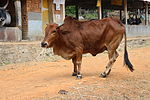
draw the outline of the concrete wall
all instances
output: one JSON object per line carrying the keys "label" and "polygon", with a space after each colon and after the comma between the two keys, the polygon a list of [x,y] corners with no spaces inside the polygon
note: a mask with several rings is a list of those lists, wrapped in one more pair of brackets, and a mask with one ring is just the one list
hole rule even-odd
{"label": "concrete wall", "polygon": [[150,25],[127,25],[126,28],[127,33],[127,37],[132,37],[145,36],[150,36]]}
{"label": "concrete wall", "polygon": [[21,41],[22,39],[22,31],[17,27],[3,27],[1,28],[0,29],[0,41]]}
{"label": "concrete wall", "polygon": [[[42,52],[42,48],[40,46],[40,42],[24,42],[12,43],[4,42],[0,42],[0,65],[2,65],[14,63],[18,63],[32,61],[41,61],[45,60],[52,61],[56,61],[54,60],[61,58],[59,57],[53,56],[52,49],[45,49],[43,50],[47,50],[42,53],[40,52]],[[41,56],[40,53],[42,54]]]}
{"label": "concrete wall", "polygon": [[29,12],[28,15],[28,34],[29,40],[41,40],[43,37],[44,36],[42,30],[42,18],[41,13],[35,12]]}
{"label": "concrete wall", "polygon": [[23,62],[30,61],[32,59],[33,61],[33,56],[34,58],[37,54],[38,50],[41,50],[37,48],[38,46],[37,44],[33,46],[32,45],[34,44],[25,45],[27,44],[20,43],[22,44],[5,43],[1,43],[0,46],[0,61],[2,65],[2,63],[6,64],[20,62],[25,61]]}

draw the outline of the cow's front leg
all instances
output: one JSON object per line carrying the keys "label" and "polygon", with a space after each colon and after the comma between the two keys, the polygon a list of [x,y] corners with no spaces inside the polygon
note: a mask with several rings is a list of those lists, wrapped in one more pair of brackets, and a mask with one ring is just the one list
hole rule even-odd
{"label": "cow's front leg", "polygon": [[72,75],[73,76],[77,76],[77,66],[76,61],[76,57],[73,57],[72,60],[73,66],[74,64],[74,69]]}
{"label": "cow's front leg", "polygon": [[78,68],[77,75],[77,79],[81,79],[82,78],[81,71],[81,62],[77,62]]}
{"label": "cow's front leg", "polygon": [[81,72],[81,68],[82,58],[82,54],[75,56],[77,57],[76,62],[77,67],[78,65],[77,74],[77,79],[81,79],[82,77]]}

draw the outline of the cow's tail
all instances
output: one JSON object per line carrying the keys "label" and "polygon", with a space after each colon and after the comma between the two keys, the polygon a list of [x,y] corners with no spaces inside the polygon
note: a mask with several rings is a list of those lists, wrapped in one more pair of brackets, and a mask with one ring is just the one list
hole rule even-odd
{"label": "cow's tail", "polygon": [[127,46],[127,40],[126,31],[124,35],[125,40],[125,44],[124,53],[124,65],[128,67],[131,72],[133,72],[134,71],[133,66],[130,61],[128,57]]}

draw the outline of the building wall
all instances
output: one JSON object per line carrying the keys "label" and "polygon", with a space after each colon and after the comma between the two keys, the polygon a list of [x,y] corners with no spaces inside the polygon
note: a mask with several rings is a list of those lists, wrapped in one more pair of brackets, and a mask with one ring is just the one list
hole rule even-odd
{"label": "building wall", "polygon": [[[60,5],[60,10],[56,10],[56,3],[52,2],[55,0],[20,0],[21,2],[21,11],[22,23],[22,27],[20,26],[16,26],[18,20],[17,19],[18,17],[16,18],[18,12],[15,11],[18,11],[18,5],[15,6],[14,3],[16,4],[15,0],[11,1],[9,7],[12,15],[13,21],[11,25],[11,27],[17,27],[17,28],[19,31],[18,35],[16,37],[20,40],[16,40],[14,41],[19,41],[23,39],[24,40],[39,40],[43,39],[44,35],[44,30],[46,26],[46,24],[53,23],[61,24],[63,23],[64,15],[64,5],[62,4],[57,4]],[[6,38],[5,41],[12,41],[15,39],[8,40]],[[1,33],[4,32],[2,29]],[[19,39],[18,36],[21,36]],[[54,1],[58,1],[60,0],[56,0]],[[3,39],[2,39],[1,41],[5,40]],[[10,6],[11,3],[12,6]],[[2,36],[4,33],[1,35]],[[15,34],[17,33],[12,33]],[[4,1],[6,0],[2,0]],[[5,37],[7,37],[6,35]]]}
{"label": "building wall", "polygon": [[[2,27],[0,27],[0,41],[21,41],[22,39],[22,33],[21,29],[23,28],[17,27],[16,22],[16,12],[14,11],[16,11],[14,3],[16,1],[12,0],[9,0],[9,3],[7,7],[6,8],[7,12],[10,14],[11,18],[11,23],[9,25],[5,25]],[[7,0],[0,0],[0,7],[4,6],[6,4]]]}
{"label": "building wall", "polygon": [[0,41],[21,41],[22,39],[22,34],[21,30],[17,27],[4,27],[0,28]]}
{"label": "building wall", "polygon": [[27,4],[28,18],[28,32],[29,40],[40,40],[38,39],[42,38],[43,35],[42,30],[42,16],[41,12],[42,14],[41,9],[42,7],[41,0],[26,0],[28,1]]}
{"label": "building wall", "polygon": [[49,5],[48,0],[42,0],[42,27],[43,33],[47,23],[48,25],[50,23],[49,20],[50,22],[49,11]]}
{"label": "building wall", "polygon": [[43,38],[42,27],[42,17],[41,10],[42,6],[41,4],[41,0],[22,0],[22,5],[23,11],[22,9],[23,16],[22,14],[23,18],[22,17],[23,21],[23,39],[34,40],[39,40],[42,36]]}
{"label": "building wall", "polygon": [[25,0],[21,0],[22,12],[22,39],[28,39],[28,22],[27,9],[27,1]]}
{"label": "building wall", "polygon": [[[56,10],[56,3],[53,2],[56,1],[60,1],[58,0],[42,0],[42,18],[43,26],[42,24],[43,28],[43,33],[46,26],[46,24],[52,23],[56,23],[60,25],[62,24],[65,17],[65,5],[61,3],[62,4],[57,4],[60,6],[60,10]],[[64,0],[59,0],[62,1]]]}
{"label": "building wall", "polygon": [[148,25],[128,25],[126,26],[127,36],[130,37],[135,37],[146,36],[150,36],[150,26]]}
{"label": "building wall", "polygon": [[44,30],[46,26],[46,24],[53,23],[61,24],[63,23],[64,15],[64,5],[62,4],[60,4],[60,10],[56,10],[56,4],[53,3],[54,0],[22,0],[22,5],[23,11],[22,9],[23,17],[23,39],[34,40],[41,40],[43,38],[44,34],[43,35],[44,31]]}

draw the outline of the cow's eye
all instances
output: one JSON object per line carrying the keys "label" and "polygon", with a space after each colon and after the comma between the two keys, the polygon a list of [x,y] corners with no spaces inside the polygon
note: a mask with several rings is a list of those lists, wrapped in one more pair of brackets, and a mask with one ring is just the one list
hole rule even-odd
{"label": "cow's eye", "polygon": [[53,31],[51,32],[54,33],[57,31],[55,30]]}

